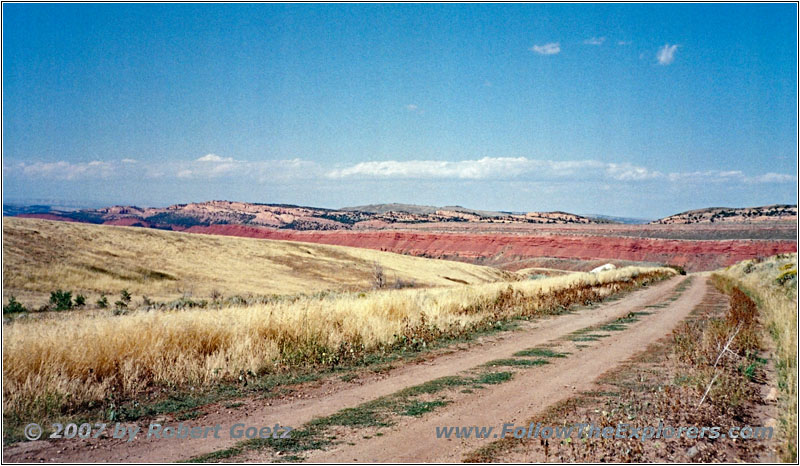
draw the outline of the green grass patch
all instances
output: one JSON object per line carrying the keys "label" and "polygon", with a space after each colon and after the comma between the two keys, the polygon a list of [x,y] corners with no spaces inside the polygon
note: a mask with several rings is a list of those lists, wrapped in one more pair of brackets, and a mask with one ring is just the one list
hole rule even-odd
{"label": "green grass patch", "polygon": [[533,360],[529,359],[500,359],[491,361],[483,365],[486,367],[511,366],[509,367],[518,366],[536,366],[550,363],[549,361],[542,359],[537,359]]}
{"label": "green grass patch", "polygon": [[406,408],[401,414],[408,416],[413,416],[417,417],[421,416],[426,413],[432,411],[438,407],[445,406],[449,402],[442,400],[437,401],[420,401],[414,402],[408,406]]}
{"label": "green grass patch", "polygon": [[548,348],[543,348],[532,348],[520,351],[514,354],[514,356],[523,357],[535,357],[558,358],[566,358],[569,353],[562,353],[554,351]]}
{"label": "green grass patch", "polygon": [[485,384],[499,384],[505,382],[509,380],[513,377],[513,373],[509,372],[487,372],[480,375],[474,379],[474,383],[482,385]]}
{"label": "green grass patch", "polygon": [[611,336],[607,334],[586,334],[584,335],[578,335],[571,337],[571,341],[577,342],[581,342],[596,341],[602,338],[604,338]]}

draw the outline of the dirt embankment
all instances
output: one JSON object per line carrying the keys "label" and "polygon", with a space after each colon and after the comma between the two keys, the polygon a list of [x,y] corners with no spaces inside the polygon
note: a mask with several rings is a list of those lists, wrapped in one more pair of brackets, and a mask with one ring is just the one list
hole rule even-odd
{"label": "dirt embankment", "polygon": [[727,266],[745,259],[797,251],[797,243],[793,241],[761,241],[739,240],[705,241],[673,240],[646,238],[621,238],[590,236],[542,236],[424,233],[401,231],[352,232],[348,231],[300,231],[278,230],[238,225],[191,226],[188,232],[307,242],[360,247],[413,255],[438,258],[455,258],[468,261],[495,260],[501,259],[505,262],[535,257],[553,257],[584,260],[605,259],[665,263],[683,266],[689,271],[705,271]]}

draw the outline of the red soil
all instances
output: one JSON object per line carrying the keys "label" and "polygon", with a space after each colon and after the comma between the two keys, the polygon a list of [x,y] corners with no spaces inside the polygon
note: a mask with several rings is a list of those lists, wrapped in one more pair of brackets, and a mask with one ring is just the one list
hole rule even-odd
{"label": "red soil", "polygon": [[330,244],[367,248],[419,256],[442,258],[455,258],[472,262],[478,259],[510,261],[536,257],[551,257],[586,260],[597,259],[612,259],[673,264],[683,266],[689,271],[703,271],[724,267],[745,259],[797,251],[797,243],[793,241],[737,240],[704,241],[694,240],[675,240],[644,238],[586,236],[563,236],[557,235],[541,236],[434,233],[399,231],[303,231],[279,230],[239,225],[192,226],[187,232]]}

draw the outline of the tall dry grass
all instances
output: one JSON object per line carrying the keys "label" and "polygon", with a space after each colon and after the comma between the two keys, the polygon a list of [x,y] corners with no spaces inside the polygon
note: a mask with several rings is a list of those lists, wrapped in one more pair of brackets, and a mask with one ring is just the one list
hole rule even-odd
{"label": "tall dry grass", "polygon": [[117,399],[131,397],[150,387],[181,387],[191,384],[207,385],[234,378],[243,373],[264,374],[298,366],[329,366],[357,360],[364,355],[400,346],[423,346],[437,339],[462,335],[509,318],[559,312],[573,304],[596,301],[620,291],[673,274],[671,269],[630,267],[596,274],[580,273],[533,281],[512,282],[420,290],[398,290],[340,295],[328,298],[305,298],[289,303],[183,311],[139,312],[121,316],[67,316],[63,319],[21,320],[4,326],[3,352],[4,412],[45,415],[55,409],[60,411],[80,409],[85,403],[101,401],[113,393]]}
{"label": "tall dry grass", "polygon": [[798,408],[797,401],[798,391],[797,376],[797,253],[779,255],[764,259],[747,260],[736,264],[720,272],[749,294],[759,305],[764,326],[775,345],[774,358],[778,375],[778,386],[780,394],[780,419],[783,432],[784,443],[781,455],[783,460],[792,462],[797,461],[797,443]]}

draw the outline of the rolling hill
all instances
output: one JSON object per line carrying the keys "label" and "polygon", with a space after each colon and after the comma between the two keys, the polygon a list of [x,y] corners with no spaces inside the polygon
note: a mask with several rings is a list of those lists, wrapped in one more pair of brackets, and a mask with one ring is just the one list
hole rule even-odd
{"label": "rolling hill", "polygon": [[386,287],[409,286],[440,286],[466,283],[473,284],[516,279],[515,274],[477,265],[407,256],[367,249],[328,245],[193,234],[145,229],[5,217],[3,224],[3,245],[4,299],[13,294],[40,301],[56,289],[74,290],[92,297],[102,292],[116,296],[123,288],[138,296],[145,295],[151,298],[170,299],[188,295],[204,299],[216,293],[225,296],[312,293],[324,290],[363,290],[375,286],[376,264],[382,271]]}

